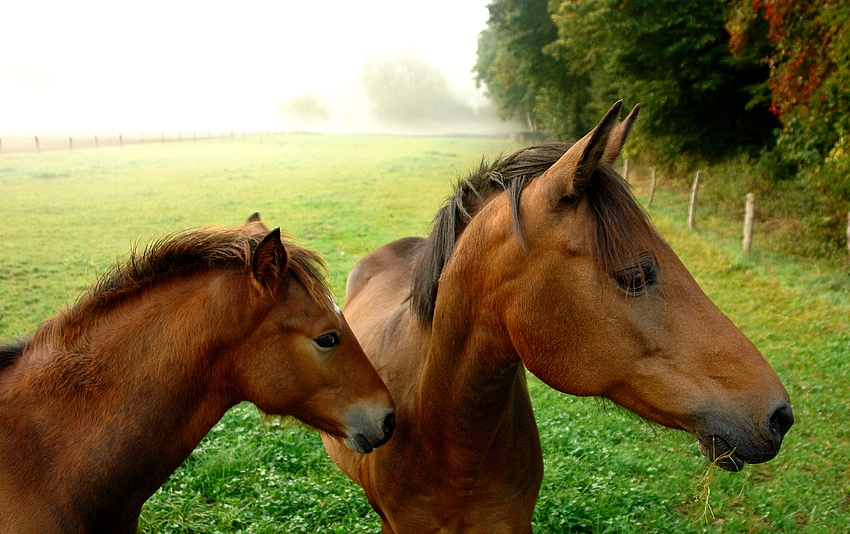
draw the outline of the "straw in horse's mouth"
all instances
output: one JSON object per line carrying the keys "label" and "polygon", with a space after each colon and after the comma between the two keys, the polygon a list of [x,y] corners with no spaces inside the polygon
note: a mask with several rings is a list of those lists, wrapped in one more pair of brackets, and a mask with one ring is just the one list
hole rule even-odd
{"label": "straw in horse's mouth", "polygon": [[700,452],[710,460],[713,464],[718,466],[725,470],[735,472],[741,471],[746,463],[735,453],[735,449],[722,437],[716,435],[712,435],[698,439],[699,448]]}

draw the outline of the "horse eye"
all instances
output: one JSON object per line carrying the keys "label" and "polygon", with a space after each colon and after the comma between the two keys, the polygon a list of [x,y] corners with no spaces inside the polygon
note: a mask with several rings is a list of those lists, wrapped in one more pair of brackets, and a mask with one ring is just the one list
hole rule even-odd
{"label": "horse eye", "polygon": [[317,345],[319,347],[323,349],[328,349],[332,348],[340,343],[340,339],[337,333],[331,333],[325,334],[315,339],[314,341]]}
{"label": "horse eye", "polygon": [[615,277],[618,284],[623,291],[632,296],[636,296],[645,293],[657,280],[657,275],[654,261],[650,258],[641,258],[638,265],[633,266],[616,273]]}

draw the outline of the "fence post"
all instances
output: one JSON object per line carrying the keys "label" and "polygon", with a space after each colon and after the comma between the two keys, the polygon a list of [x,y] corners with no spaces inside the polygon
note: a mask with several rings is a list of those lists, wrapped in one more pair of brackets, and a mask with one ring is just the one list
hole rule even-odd
{"label": "fence post", "polygon": [[69,151],[73,151],[73,143],[72,138],[73,137],[69,136]]}
{"label": "fence post", "polygon": [[164,132],[161,132],[162,140],[163,145],[165,142]]}
{"label": "fence post", "polygon": [[178,132],[178,142],[181,143],[182,143],[182,133]]}
{"label": "fence post", "polygon": [[38,136],[35,136],[35,143],[37,148],[37,152],[40,153],[40,145],[39,141]]}
{"label": "fence post", "polygon": [[99,147],[98,138],[96,134],[94,136],[95,145],[96,149],[100,150],[99,149]]}
{"label": "fence post", "polygon": [[750,252],[752,240],[752,232],[754,212],[754,202],[755,198],[754,193],[749,193],[746,195],[745,214],[743,237],[743,252],[748,253]]}
{"label": "fence post", "polygon": [[624,159],[624,166],[623,177],[627,183],[629,180],[629,161],[628,159]]}
{"label": "fence post", "polygon": [[656,168],[654,165],[651,169],[651,179],[650,183],[649,196],[647,204],[647,209],[650,208],[653,201],[656,184]]}
{"label": "fence post", "polygon": [[697,170],[693,183],[691,195],[688,216],[688,228],[692,230],[695,225],[695,216],[697,195],[699,184],[699,180],[701,171]]}
{"label": "fence post", "polygon": [[122,134],[119,134],[119,143],[121,148],[123,148],[123,138]]}

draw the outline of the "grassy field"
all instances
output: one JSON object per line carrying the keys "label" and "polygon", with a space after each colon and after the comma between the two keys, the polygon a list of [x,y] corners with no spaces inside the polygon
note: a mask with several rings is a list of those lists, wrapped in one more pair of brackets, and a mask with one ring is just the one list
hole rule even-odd
{"label": "grassy field", "polygon": [[[843,532],[850,523],[850,432],[844,426],[850,419],[850,266],[772,254],[759,248],[757,228],[753,254],[740,255],[737,224],[702,211],[697,233],[684,229],[688,198],[680,191],[662,189],[656,194],[651,213],[656,224],[709,295],[761,349],[788,388],[797,420],[776,460],[733,474],[709,467],[691,436],[646,424],[606,403],[563,395],[532,379],[531,386],[547,466],[534,520],[535,532]],[[229,140],[0,156],[0,340],[23,336],[72,300],[106,268],[134,245],[171,230],[209,224],[237,224],[256,210],[270,226],[279,226],[326,257],[338,300],[342,300],[345,276],[359,257],[389,240],[406,235],[422,235],[457,177],[477,165],[481,158],[517,148],[504,139],[282,135]],[[339,473],[325,455],[317,433],[287,421],[262,422],[254,407],[242,404],[231,411],[145,507],[140,528],[147,533],[248,532],[378,532],[379,523],[360,490]],[[643,195],[644,176],[632,170],[638,194]]]}

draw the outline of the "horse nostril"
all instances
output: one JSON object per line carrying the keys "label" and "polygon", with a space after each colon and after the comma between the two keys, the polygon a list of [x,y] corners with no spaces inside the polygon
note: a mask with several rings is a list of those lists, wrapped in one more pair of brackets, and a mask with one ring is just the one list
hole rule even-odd
{"label": "horse nostril", "polygon": [[393,433],[396,423],[395,418],[395,414],[392,412],[385,417],[382,426],[382,428],[386,436],[389,437]]}
{"label": "horse nostril", "polygon": [[788,404],[784,404],[774,412],[770,419],[770,428],[776,438],[780,442],[793,424],[794,420],[793,414],[791,408]]}

